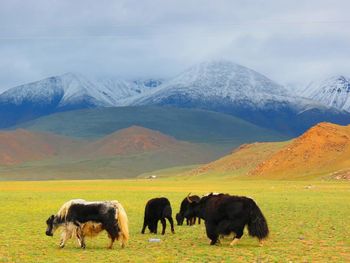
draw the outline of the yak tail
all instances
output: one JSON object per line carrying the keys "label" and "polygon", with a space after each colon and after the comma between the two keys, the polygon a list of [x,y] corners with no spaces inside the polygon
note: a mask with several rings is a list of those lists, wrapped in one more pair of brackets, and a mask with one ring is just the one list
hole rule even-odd
{"label": "yak tail", "polygon": [[128,219],[126,212],[120,202],[114,201],[115,204],[118,212],[116,215],[116,217],[120,231],[119,241],[120,239],[122,243],[122,247],[126,247],[125,246],[129,238]]}
{"label": "yak tail", "polygon": [[250,218],[248,224],[248,229],[249,235],[253,237],[257,237],[260,241],[268,237],[269,231],[268,227],[267,222],[259,207],[257,205],[253,200],[251,200],[252,202],[250,208]]}

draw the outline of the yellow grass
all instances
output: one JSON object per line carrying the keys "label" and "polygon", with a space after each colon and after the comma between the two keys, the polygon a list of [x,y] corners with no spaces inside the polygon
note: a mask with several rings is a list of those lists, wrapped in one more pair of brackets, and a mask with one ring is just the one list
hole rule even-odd
{"label": "yellow grass", "polygon": [[[0,262],[169,262],[318,262],[350,262],[350,223],[350,184],[345,182],[241,181],[228,179],[215,181],[211,179],[199,180],[164,179],[156,180],[60,181],[32,182],[0,182]],[[144,205],[149,198],[160,196],[167,196],[173,205],[173,216],[178,211],[181,200],[188,192],[203,194],[210,191],[225,192],[233,194],[252,196],[257,202],[268,220],[271,234],[263,247],[259,247],[257,240],[249,237],[246,232],[241,241],[234,247],[229,247],[230,239],[225,237],[220,246],[210,246],[203,225],[193,227],[183,226],[175,228],[176,234],[172,235],[168,226],[165,236],[148,234],[140,235],[143,218]],[[58,249],[59,232],[52,238],[45,236],[45,221],[49,215],[56,212],[65,201],[75,198],[82,198],[88,200],[120,200],[129,215],[131,237],[128,245],[124,250],[117,244],[112,251],[107,249],[108,240],[106,234],[102,234],[96,238],[87,240],[87,247],[84,251],[78,247],[75,240],[71,240],[64,249]],[[160,237],[161,243],[149,243],[149,238]]]}

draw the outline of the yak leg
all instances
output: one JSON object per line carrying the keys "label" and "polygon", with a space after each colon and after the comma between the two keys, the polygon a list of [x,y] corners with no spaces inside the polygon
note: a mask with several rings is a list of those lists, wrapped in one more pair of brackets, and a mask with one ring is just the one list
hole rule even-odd
{"label": "yak leg", "polygon": [[60,243],[59,247],[62,248],[65,246],[66,241],[70,238],[70,234],[66,232],[68,232],[68,230],[66,229],[64,230],[63,231],[61,235]]}
{"label": "yak leg", "polygon": [[198,224],[201,224],[201,219],[202,218],[198,217]]}
{"label": "yak leg", "polygon": [[196,219],[196,217],[192,217],[191,222],[192,220],[191,225],[195,225]]}
{"label": "yak leg", "polygon": [[76,234],[78,241],[79,244],[81,248],[85,249],[86,247],[85,240],[85,236],[83,232],[83,229],[80,227],[76,227]]}
{"label": "yak leg", "polygon": [[174,229],[174,225],[173,220],[171,216],[167,217],[167,218],[170,224],[171,228],[171,232],[174,234],[175,233]]}
{"label": "yak leg", "polygon": [[216,233],[216,229],[215,225],[213,225],[209,223],[208,224],[206,220],[205,224],[206,228],[206,232],[209,239],[211,240],[210,245],[214,245],[217,244],[218,240],[218,234]]}
{"label": "yak leg", "polygon": [[162,226],[162,235],[166,234],[165,233],[166,225],[166,220],[163,218],[160,219]]}
{"label": "yak leg", "polygon": [[189,225],[190,223],[189,219],[187,217],[186,219],[186,225]]}
{"label": "yak leg", "polygon": [[239,241],[243,234],[243,228],[238,229],[235,233],[236,233],[236,234],[233,239],[231,243],[230,242],[230,246],[236,245]]}
{"label": "yak leg", "polygon": [[85,237],[83,232],[80,228],[77,232],[77,236],[78,240],[79,243],[81,248],[85,249],[86,248]]}
{"label": "yak leg", "polygon": [[110,249],[112,249],[113,245],[114,242],[118,235],[118,230],[116,225],[113,225],[109,226],[106,230],[108,234],[110,239],[110,243],[108,247]]}
{"label": "yak leg", "polygon": [[72,234],[75,226],[74,226],[70,224],[67,225],[66,224],[61,235],[60,246],[59,244],[60,248],[63,248],[65,245],[66,241],[72,237]]}
{"label": "yak leg", "polygon": [[158,224],[158,220],[155,220],[153,224],[153,233],[156,234],[157,234]]}
{"label": "yak leg", "polygon": [[109,249],[112,249],[113,247],[113,243],[114,245],[115,238],[113,238],[109,233],[108,236],[110,238],[110,242],[108,246]]}
{"label": "yak leg", "polygon": [[145,230],[147,226],[146,220],[144,220],[143,227],[141,233],[144,234],[145,232]]}

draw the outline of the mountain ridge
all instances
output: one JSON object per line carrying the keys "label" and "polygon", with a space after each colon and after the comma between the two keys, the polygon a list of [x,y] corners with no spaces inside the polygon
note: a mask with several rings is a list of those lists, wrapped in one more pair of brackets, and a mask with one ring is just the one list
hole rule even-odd
{"label": "mountain ridge", "polygon": [[331,106],[341,110],[346,110],[344,111],[350,112],[350,79],[342,75],[334,76],[323,80],[317,81],[311,83],[305,88],[299,91],[299,95],[309,98],[329,106]]}

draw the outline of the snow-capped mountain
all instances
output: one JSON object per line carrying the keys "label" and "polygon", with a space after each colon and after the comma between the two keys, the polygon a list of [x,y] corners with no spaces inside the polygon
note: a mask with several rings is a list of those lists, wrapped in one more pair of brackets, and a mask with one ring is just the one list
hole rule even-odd
{"label": "snow-capped mountain", "polygon": [[140,79],[129,81],[110,79],[88,80],[80,75],[70,73],[11,88],[0,95],[0,127],[8,127],[17,123],[34,119],[38,117],[61,111],[99,107],[122,106],[155,105],[204,109],[233,115],[258,125],[279,131],[286,134],[295,135],[300,134],[316,123],[323,121],[345,124],[350,124],[350,113],[330,107],[313,100],[301,97],[259,73],[253,70],[226,60],[213,60],[200,63],[190,68],[172,79],[166,81],[159,79]]}
{"label": "snow-capped mountain", "polygon": [[147,87],[142,83],[137,84],[131,81],[130,82],[117,79],[102,79],[91,81],[79,74],[68,73],[61,75],[48,78],[31,83],[18,86],[7,90],[0,95],[0,127],[4,127],[15,124],[18,121],[26,121],[41,116],[60,111],[97,107],[105,107],[118,106],[119,100],[137,95],[153,87]]}
{"label": "snow-capped mountain", "polygon": [[[154,89],[137,96],[126,99],[121,104],[134,106],[141,105],[163,105],[179,107],[199,108],[231,114],[259,125],[279,130],[285,132],[292,129],[294,133],[301,133],[311,125],[316,123],[320,120],[330,120],[339,121],[338,116],[344,114],[336,109],[327,107],[317,102],[296,96],[291,92],[258,72],[226,60],[213,60],[200,63],[190,68],[173,79],[166,82]],[[312,119],[306,120],[308,115],[312,115]],[[299,117],[303,119],[302,123],[298,122]]]}
{"label": "snow-capped mountain", "polygon": [[304,97],[309,98],[329,106],[333,107],[350,112],[350,79],[343,76],[334,76],[323,80],[310,83],[307,87],[302,90],[300,90],[299,94]]}
{"label": "snow-capped mountain", "polygon": [[253,70],[229,61],[221,60],[208,61],[203,62],[190,68],[171,80],[164,83],[158,87],[135,97],[130,97],[122,102],[126,105],[165,104],[172,104],[176,105],[184,103],[193,102],[206,101],[210,104],[216,101],[220,103],[242,104],[246,107],[262,108],[271,107],[279,107],[281,103],[294,103],[296,108],[300,108],[300,110],[305,110],[305,103],[308,107],[321,106],[318,103],[295,96],[292,92],[261,74]]}
{"label": "snow-capped mountain", "polygon": [[24,103],[31,103],[39,105],[49,105],[54,104],[59,108],[71,105],[85,103],[98,106],[107,106],[111,105],[110,99],[111,93],[108,89],[103,89],[89,81],[80,75],[69,73],[67,73],[60,76],[55,76],[31,83],[11,88],[0,95],[0,102],[9,104],[20,105]]}

